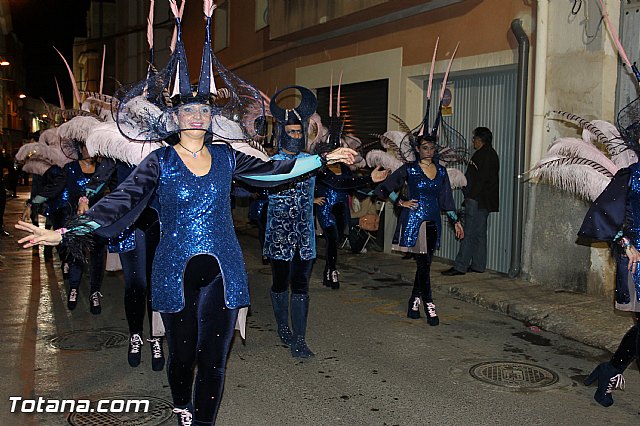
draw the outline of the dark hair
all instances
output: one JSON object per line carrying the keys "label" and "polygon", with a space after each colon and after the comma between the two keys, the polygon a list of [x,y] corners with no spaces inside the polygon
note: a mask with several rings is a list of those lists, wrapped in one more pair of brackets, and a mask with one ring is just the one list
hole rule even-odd
{"label": "dark hair", "polygon": [[473,130],[473,136],[478,138],[482,140],[484,144],[491,146],[493,137],[490,129],[486,127],[478,127]]}

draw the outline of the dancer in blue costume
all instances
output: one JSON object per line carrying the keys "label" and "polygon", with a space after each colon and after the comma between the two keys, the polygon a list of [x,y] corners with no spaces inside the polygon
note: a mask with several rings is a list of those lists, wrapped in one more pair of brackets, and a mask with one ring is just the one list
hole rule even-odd
{"label": "dancer in blue costume", "polygon": [[[114,236],[129,226],[148,205],[158,205],[161,228],[160,239],[153,262],[152,283],[153,308],[162,312],[169,351],[167,373],[179,424],[214,424],[224,385],[225,367],[239,308],[250,305],[247,278],[242,253],[232,224],[230,198],[232,178],[260,188],[289,181],[335,161],[353,162],[354,151],[344,148],[319,156],[315,155],[302,159],[264,162],[231,149],[225,140],[251,138],[251,127],[242,122],[233,122],[234,118],[242,120],[249,107],[261,107],[262,99],[258,91],[222,66],[213,55],[210,44],[210,27],[213,4],[205,8],[207,15],[206,41],[199,82],[195,93],[190,86],[178,17],[178,41],[168,66],[155,77],[140,83],[118,97],[121,101],[116,118],[121,132],[131,140],[167,140],[171,134],[180,133],[175,145],[158,149],[147,156],[120,186],[64,229],[48,231],[20,221],[15,227],[31,233],[20,241],[27,248],[37,244],[54,245],[64,241],[77,246],[88,234]],[[217,90],[213,81],[212,68],[216,69],[226,87]],[[219,101],[219,93],[224,89],[226,93],[223,106]],[[171,5],[175,17],[180,16],[174,1]],[[170,99],[166,93],[176,93]]]}
{"label": "dancer in blue costume", "polygon": [[[272,304],[278,328],[278,334],[283,344],[290,346],[292,356],[306,358],[314,356],[313,352],[309,349],[305,340],[309,305],[309,281],[316,254],[313,212],[315,176],[297,182],[291,187],[269,195],[264,247],[263,253],[270,261],[272,268],[272,280],[271,294]],[[279,152],[271,158],[275,160],[291,160],[296,159],[306,161],[315,156],[304,152],[310,116],[315,112],[317,101],[314,94],[307,88],[299,86],[292,86],[283,89],[274,95],[270,104],[271,113],[277,119],[277,128]],[[296,89],[303,95],[299,104],[295,109],[284,109],[277,105],[278,96],[287,89]],[[291,315],[291,329],[289,325],[289,315]],[[291,287],[291,295],[289,298],[289,287]]]}
{"label": "dancer in blue costume", "polygon": [[424,305],[428,324],[434,326],[439,324],[431,289],[430,270],[434,251],[439,248],[442,229],[440,214],[444,211],[454,225],[457,238],[464,238],[464,232],[455,212],[455,206],[446,168],[438,163],[435,137],[429,135],[420,137],[414,144],[416,151],[416,161],[401,166],[382,184],[373,192],[381,198],[387,198],[393,192],[399,190],[406,182],[408,189],[408,200],[398,202],[402,210],[393,240],[394,249],[415,254],[417,265],[413,289],[409,301],[408,318],[419,318],[419,306],[421,301]]}
{"label": "dancer in blue costume", "polygon": [[[613,251],[616,261],[616,276],[615,305],[616,309],[633,313],[636,324],[627,331],[610,361],[599,364],[585,380],[586,386],[597,380],[598,387],[593,398],[600,404],[607,407],[613,404],[612,392],[618,388],[624,388],[624,379],[622,374],[635,358],[640,365],[640,189],[640,163],[636,163],[626,168],[619,170],[600,196],[596,199],[587,213],[578,235],[582,237],[598,241],[606,241],[612,243]],[[640,98],[636,98],[618,114],[617,126],[626,149],[630,149],[640,156]],[[640,82],[640,74],[633,65],[634,71]]]}

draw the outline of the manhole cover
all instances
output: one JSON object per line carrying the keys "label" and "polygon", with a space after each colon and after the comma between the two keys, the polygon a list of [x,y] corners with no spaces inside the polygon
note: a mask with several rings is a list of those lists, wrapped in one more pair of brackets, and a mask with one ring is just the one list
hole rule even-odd
{"label": "manhole cover", "polygon": [[472,366],[469,373],[475,378],[481,381],[495,385],[504,387],[525,389],[546,387],[558,382],[558,377],[556,373],[541,367],[525,363],[503,362],[486,362]]}
{"label": "manhole cover", "polygon": [[[145,426],[160,425],[172,418],[174,415],[172,411],[173,407],[171,402],[159,398],[144,396],[137,396],[125,395],[123,396],[113,396],[91,401],[87,411],[84,406],[82,410],[87,412],[77,412],[71,413],[68,417],[68,424],[78,426],[110,426],[114,425],[121,426]],[[98,408],[105,411],[110,412],[98,412]],[[79,405],[76,409],[80,409]]]}
{"label": "manhole cover", "polygon": [[128,343],[129,339],[129,334],[122,331],[110,329],[94,329],[90,330],[77,330],[65,333],[52,338],[49,343],[53,348],[65,350],[92,351],[99,351],[105,349],[122,346]]}

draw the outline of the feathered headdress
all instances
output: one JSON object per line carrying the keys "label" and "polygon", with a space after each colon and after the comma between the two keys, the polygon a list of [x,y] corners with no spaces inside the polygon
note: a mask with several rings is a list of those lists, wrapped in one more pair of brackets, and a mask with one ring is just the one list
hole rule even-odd
{"label": "feathered headdress", "polygon": [[[173,134],[185,129],[180,129],[177,119],[177,110],[182,105],[192,103],[210,104],[212,111],[212,124],[207,130],[219,139],[249,139],[256,135],[255,127],[246,125],[241,119],[249,109],[260,110],[264,115],[264,104],[260,92],[248,83],[224,67],[215,56],[211,44],[211,32],[212,14],[215,8],[212,0],[204,0],[203,5],[206,19],[205,38],[199,80],[196,86],[191,87],[181,27],[181,11],[184,6],[184,0],[179,8],[175,0],[168,0],[176,22],[176,43],[167,65],[164,69],[134,85],[120,90],[117,97],[120,101],[116,117],[117,126],[126,138],[137,141],[155,141],[162,140]],[[226,128],[228,119],[235,122],[241,130],[241,134],[217,133]],[[217,87],[214,76],[216,72],[222,87]]]}

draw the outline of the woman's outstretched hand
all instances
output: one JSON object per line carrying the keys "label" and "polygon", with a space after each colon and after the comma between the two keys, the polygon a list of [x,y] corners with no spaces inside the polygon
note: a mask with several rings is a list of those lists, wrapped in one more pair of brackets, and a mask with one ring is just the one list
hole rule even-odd
{"label": "woman's outstretched hand", "polygon": [[31,234],[18,240],[19,245],[25,243],[22,248],[29,248],[39,244],[40,245],[45,245],[54,246],[60,244],[62,237],[61,233],[57,231],[43,229],[30,223],[22,221],[18,221],[14,228],[29,232]]}
{"label": "woman's outstretched hand", "polygon": [[340,162],[344,163],[348,165],[355,163],[355,157],[358,153],[354,150],[346,147],[342,147],[334,150],[326,154],[326,158],[327,164],[331,164]]}

